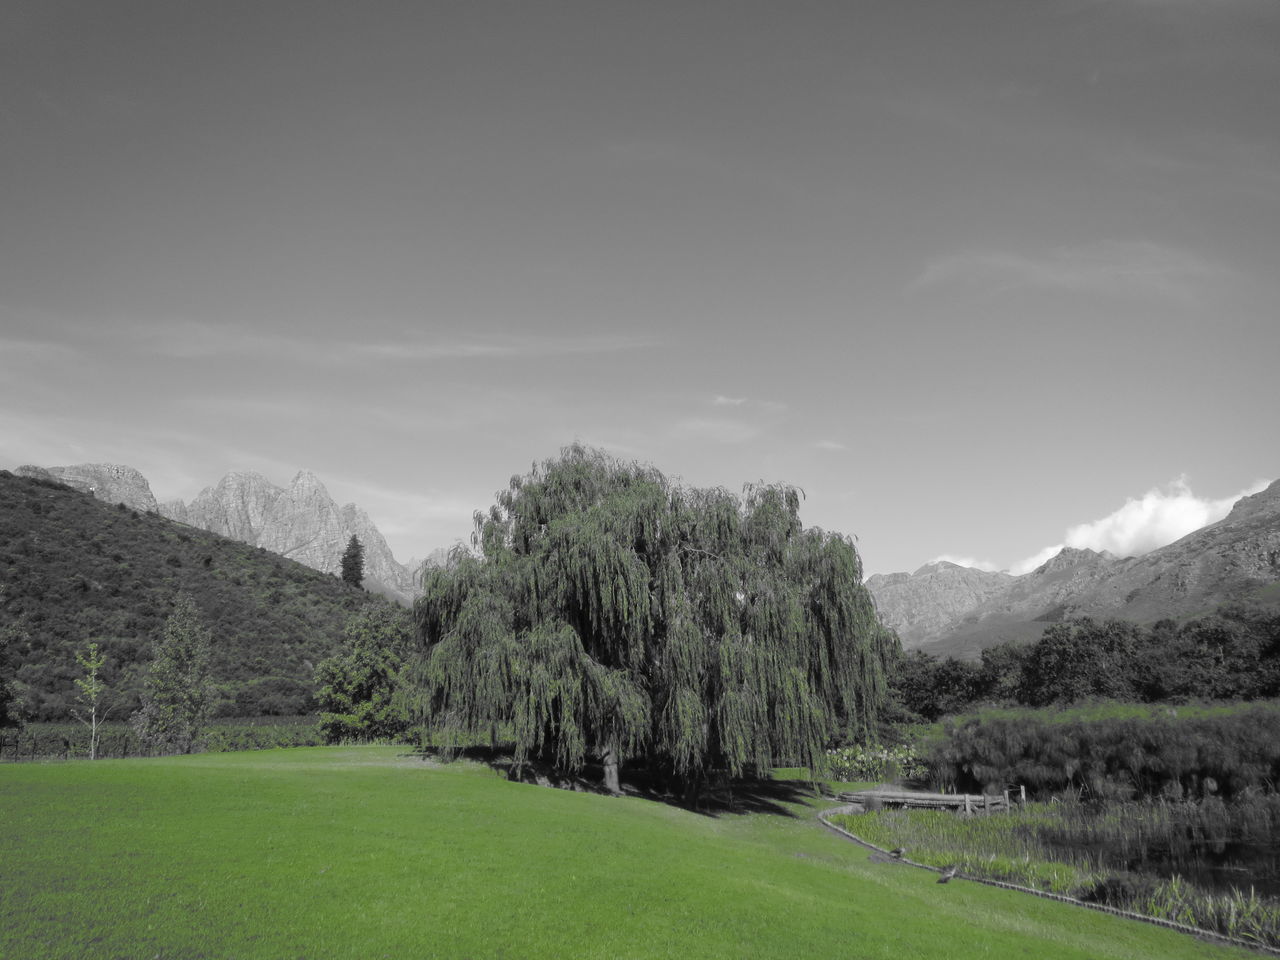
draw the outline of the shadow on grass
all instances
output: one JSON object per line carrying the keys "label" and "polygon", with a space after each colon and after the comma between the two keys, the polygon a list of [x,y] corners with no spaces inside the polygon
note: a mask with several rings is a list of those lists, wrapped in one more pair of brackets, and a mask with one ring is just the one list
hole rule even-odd
{"label": "shadow on grass", "polygon": [[[708,816],[756,814],[768,814],[794,818],[798,815],[789,807],[811,800],[815,795],[814,785],[802,780],[714,779],[697,784],[693,789],[677,782],[666,772],[636,765],[622,767],[622,795],[663,803]],[[434,747],[419,748],[413,752],[418,756],[443,761],[462,759],[485,764],[513,781],[554,788],[607,795],[603,785],[603,768],[598,764],[587,764],[580,772],[570,773],[555,770],[547,763],[529,761],[518,767],[514,764],[510,750],[485,746],[470,746],[451,750]]]}

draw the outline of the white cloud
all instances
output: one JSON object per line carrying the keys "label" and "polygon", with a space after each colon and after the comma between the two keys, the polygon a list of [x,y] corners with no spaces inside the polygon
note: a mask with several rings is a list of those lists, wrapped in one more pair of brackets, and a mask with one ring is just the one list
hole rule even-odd
{"label": "white cloud", "polygon": [[823,451],[834,452],[842,451],[847,449],[846,445],[834,440],[825,439],[814,443],[815,448]]}
{"label": "white cloud", "polygon": [[1019,252],[975,251],[951,255],[932,261],[911,283],[913,289],[966,286],[983,289],[997,295],[1024,289],[1045,289],[1181,300],[1191,297],[1202,282],[1228,273],[1226,268],[1189,252],[1147,241],[1122,241],[1108,240],[1076,246],[1055,248],[1038,256]]}
{"label": "white cloud", "polygon": [[747,402],[747,398],[743,397],[730,397],[718,394],[714,398],[712,402],[714,406],[741,406]]}
{"label": "white cloud", "polygon": [[1058,554],[1065,545],[1060,543],[1042,549],[1035,554],[1011,566],[1008,571],[1016,577],[1032,571]]}
{"label": "white cloud", "polygon": [[947,562],[988,572],[995,572],[1000,568],[990,561],[977,559],[969,556],[949,554],[942,554],[931,559],[928,563]]}
{"label": "white cloud", "polygon": [[1225,517],[1239,497],[1257,493],[1266,487],[1267,482],[1261,481],[1242,491],[1226,498],[1210,499],[1199,497],[1193,493],[1184,477],[1178,477],[1164,489],[1154,488],[1139,498],[1131,498],[1115,512],[1099,520],[1074,526],[1068,529],[1065,540],[1068,546],[1098,550],[1104,549],[1121,556],[1142,554],[1172,542],[1201,527]]}
{"label": "white cloud", "polygon": [[1075,525],[1066,530],[1063,543],[1047,547],[1010,568],[1012,573],[1019,574],[1031,571],[1055,555],[1065,546],[1081,549],[1105,550],[1122,557],[1141,555],[1168,544],[1202,527],[1225,517],[1239,498],[1259,492],[1267,486],[1267,481],[1260,481],[1233,495],[1218,499],[1205,498],[1195,495],[1184,477],[1179,477],[1162,488],[1153,488],[1138,498],[1130,498],[1119,508],[1103,518]]}

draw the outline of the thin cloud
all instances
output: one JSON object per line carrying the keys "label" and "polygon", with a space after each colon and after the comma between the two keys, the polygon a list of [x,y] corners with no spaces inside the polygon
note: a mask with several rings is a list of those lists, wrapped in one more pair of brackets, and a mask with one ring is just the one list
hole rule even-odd
{"label": "thin cloud", "polygon": [[1238,499],[1264,490],[1268,481],[1260,481],[1233,495],[1218,499],[1199,497],[1192,491],[1185,477],[1179,477],[1163,487],[1152,488],[1140,497],[1130,498],[1118,509],[1100,519],[1075,525],[1066,530],[1063,543],[1047,547],[1012,567],[1011,572],[1019,574],[1031,571],[1056,555],[1064,546],[1101,552],[1105,550],[1118,556],[1139,556],[1171,543],[1204,526],[1224,518]]}
{"label": "thin cloud", "polygon": [[437,338],[414,337],[360,341],[309,334],[295,336],[262,332],[235,325],[182,321],[171,323],[135,327],[128,336],[140,351],[176,359],[199,359],[230,356],[278,358],[324,365],[345,365],[355,361],[422,362],[609,354],[658,346],[656,339],[628,336],[544,337],[495,335],[491,337]]}
{"label": "thin cloud", "polygon": [[755,439],[760,433],[760,429],[754,425],[740,420],[725,418],[688,418],[676,424],[672,432],[677,438],[708,441],[723,444],[740,444]]}
{"label": "thin cloud", "polygon": [[408,340],[346,345],[346,349],[358,355],[382,359],[406,361],[426,361],[452,359],[475,359],[517,357],[541,357],[607,354],[649,348],[658,345],[658,341],[646,338],[626,337],[577,337],[573,338],[497,338],[493,340],[444,342]]}
{"label": "thin cloud", "polygon": [[747,397],[731,397],[717,394],[712,401],[713,406],[724,406],[737,407],[747,403]]}
{"label": "thin cloud", "polygon": [[1204,282],[1227,275],[1229,271],[1223,266],[1186,251],[1146,241],[1107,241],[1078,246],[1057,248],[1039,256],[999,251],[975,251],[946,256],[933,261],[911,282],[911,289],[924,290],[961,286],[979,289],[998,295],[1027,289],[1056,290],[1088,294],[1103,294],[1181,300],[1191,297]]}
{"label": "thin cloud", "polygon": [[843,451],[847,449],[846,445],[834,440],[825,439],[814,443],[816,449],[824,451],[833,452]]}

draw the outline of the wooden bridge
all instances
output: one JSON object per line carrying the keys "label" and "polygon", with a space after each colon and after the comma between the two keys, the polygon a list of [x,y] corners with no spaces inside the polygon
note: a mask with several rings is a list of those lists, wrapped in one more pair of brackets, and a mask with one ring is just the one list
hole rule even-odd
{"label": "wooden bridge", "polygon": [[968,814],[1004,812],[1010,810],[1016,799],[1025,799],[1025,792],[1020,788],[1016,798],[1007,790],[1000,794],[951,794],[920,792],[897,789],[876,788],[867,790],[836,793],[836,799],[849,804],[859,804],[865,809],[884,808],[907,809],[939,809]]}

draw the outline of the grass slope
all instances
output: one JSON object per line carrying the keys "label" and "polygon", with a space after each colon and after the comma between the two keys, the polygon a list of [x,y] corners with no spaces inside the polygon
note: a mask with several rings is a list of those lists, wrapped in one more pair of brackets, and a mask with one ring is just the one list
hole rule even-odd
{"label": "grass slope", "polygon": [[248,716],[308,711],[314,663],[338,651],[345,621],[364,604],[390,602],[344,585],[340,580],[266,551],[151,514],[114,507],[63,485],[0,471],[0,631],[10,629],[20,638],[12,646],[20,693],[33,720],[64,720],[76,696],[72,678],[81,675],[73,653],[96,639],[108,658],[103,674],[117,708],[112,716],[123,717],[135,709],[152,642],[159,637],[178,593],[191,593],[214,636],[213,670],[221,715]]}
{"label": "grass slope", "polygon": [[509,783],[486,769],[466,765],[434,766],[403,757],[395,747],[362,747],[0,767],[0,955],[10,959],[80,957],[427,958],[571,957],[1002,958],[1170,958],[1250,956],[1146,925],[966,882],[939,885],[926,871],[869,862],[864,850],[821,830],[806,807],[793,807],[794,817],[764,814],[712,818],[638,799],[616,799]]}

